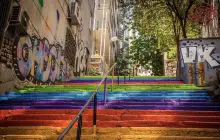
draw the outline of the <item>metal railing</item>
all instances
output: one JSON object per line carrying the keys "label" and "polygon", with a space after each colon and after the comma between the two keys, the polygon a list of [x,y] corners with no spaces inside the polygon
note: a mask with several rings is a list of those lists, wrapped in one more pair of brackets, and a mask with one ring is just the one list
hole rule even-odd
{"label": "metal railing", "polygon": [[[93,126],[95,131],[96,127],[96,123],[97,107],[97,93],[103,82],[105,82],[104,85],[104,103],[106,103],[106,91],[107,77],[110,71],[115,67],[116,63],[106,72],[106,73],[101,81],[94,92],[93,93],[92,95],[80,111],[76,116],[64,130],[60,136],[59,135],[58,140],[62,140],[68,132],[78,120],[77,133],[76,140],[80,140],[81,135],[82,123],[82,114],[88,106],[93,99],[94,99],[93,114]],[[112,80],[114,80],[113,78]]]}

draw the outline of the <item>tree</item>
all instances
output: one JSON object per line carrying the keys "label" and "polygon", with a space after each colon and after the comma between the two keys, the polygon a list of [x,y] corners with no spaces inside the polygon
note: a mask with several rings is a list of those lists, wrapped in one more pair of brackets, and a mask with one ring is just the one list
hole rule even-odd
{"label": "tree", "polygon": [[153,37],[149,37],[143,36],[141,35],[132,42],[132,46],[130,47],[131,59],[133,60],[137,67],[141,67],[140,66],[146,69],[151,70],[153,75],[162,75],[163,73],[163,69],[162,54],[162,50],[158,49],[158,42],[157,38]]}
{"label": "tree", "polygon": [[127,51],[121,50],[120,49],[117,55],[117,61],[116,59],[117,63],[117,68],[120,76],[121,75],[128,75],[130,71],[129,68],[129,63],[130,65],[129,58],[130,60],[128,53],[125,52]]}
{"label": "tree", "polygon": [[[163,13],[168,15],[172,18],[173,22],[173,24],[177,27],[173,27],[174,31],[175,29],[177,34],[178,32],[177,26],[180,26],[181,28],[182,37],[185,38],[187,38],[187,28],[188,18],[189,12],[193,5],[202,0],[146,0],[132,0],[134,1],[119,0],[120,5],[122,9],[134,8],[139,9],[137,12],[139,14],[143,16],[144,12],[148,12],[152,14],[152,16],[154,16],[153,11],[161,14]],[[142,9],[146,9],[145,11]],[[134,14],[136,14],[135,11]],[[153,10],[152,8],[153,6]]]}
{"label": "tree", "polygon": [[[163,50],[160,52],[168,51],[169,54],[176,54],[177,61],[179,58],[179,40],[182,38],[187,38],[188,34],[192,37],[198,37],[199,33],[199,26],[188,22],[188,18],[189,12],[192,7],[198,0],[146,0],[148,1],[142,0],[137,0],[128,2],[124,0],[119,0],[122,9],[132,8],[133,10],[132,15],[130,19],[126,24],[131,25],[132,29],[136,31],[141,35],[150,37],[155,36],[157,39],[158,49]],[[194,31],[191,31],[192,27],[194,27]],[[177,54],[172,52],[176,50]],[[125,12],[125,18],[127,16]],[[195,31],[197,33],[191,33]],[[170,56],[174,58],[176,56]]]}

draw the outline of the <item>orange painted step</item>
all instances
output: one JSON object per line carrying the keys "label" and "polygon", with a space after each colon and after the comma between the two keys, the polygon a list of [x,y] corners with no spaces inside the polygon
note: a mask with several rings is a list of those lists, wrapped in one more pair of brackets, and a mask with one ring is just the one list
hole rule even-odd
{"label": "orange painted step", "polygon": [[[128,120],[126,121],[97,121],[97,127],[167,127],[186,128],[220,128],[220,122],[209,122],[189,121],[161,121],[151,120],[153,121],[147,120]],[[66,127],[69,123],[71,121],[57,120],[10,120],[8,121],[4,120],[0,120],[0,125],[1,127],[16,126],[45,126],[62,127]],[[83,121],[83,127],[92,127],[92,120],[91,122],[87,121]],[[74,126],[75,127],[77,126],[77,122]]]}
{"label": "orange painted step", "polygon": [[126,121],[98,121],[97,126],[98,127],[165,127],[182,128],[220,128],[220,122],[208,122],[190,121],[157,121],[151,120],[153,121],[139,120],[130,120]]}
{"label": "orange painted step", "polygon": [[[97,116],[97,120],[104,121],[117,121],[136,120],[149,120],[168,121],[192,121],[211,122],[220,122],[220,116],[194,116],[176,115],[131,115],[127,114],[119,115],[112,115],[98,114]],[[19,115],[9,116],[2,119],[6,120],[71,120],[77,115],[59,114],[27,114],[23,115]],[[93,121],[93,115],[89,115],[85,114],[84,116],[83,114],[83,121]]]}
{"label": "orange painted step", "polygon": [[[73,120],[76,116],[77,115],[61,114],[57,115],[59,114],[26,114],[24,115],[18,115],[6,117],[5,116],[4,120],[69,120],[67,121]],[[83,115],[83,121],[91,121],[93,120],[93,116],[91,115]]]}
{"label": "orange painted step", "polygon": [[[0,120],[0,125],[1,127],[16,126],[45,126],[62,127],[67,127],[71,120],[66,120],[68,121],[64,120]],[[83,127],[92,127],[92,121],[83,121]],[[74,127],[76,127],[78,123],[75,123]]]}

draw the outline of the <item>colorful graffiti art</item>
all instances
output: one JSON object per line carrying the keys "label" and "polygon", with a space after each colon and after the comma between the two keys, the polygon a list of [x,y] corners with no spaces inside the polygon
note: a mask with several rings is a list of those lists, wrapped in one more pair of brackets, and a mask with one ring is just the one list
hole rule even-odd
{"label": "colorful graffiti art", "polygon": [[189,63],[185,64],[186,80],[185,80],[187,84],[194,84],[200,86],[202,86],[204,83],[205,79],[204,64],[205,63],[200,62],[198,63]]}
{"label": "colorful graffiti art", "polygon": [[[193,83],[199,86],[205,85],[203,84],[212,80],[217,80],[216,71],[220,66],[220,48],[218,47],[220,44],[220,39],[192,39],[194,40],[187,39],[189,40],[184,40],[180,41],[180,50],[181,54],[182,54],[180,59],[181,61],[182,72],[184,79],[186,83],[193,84]],[[212,77],[211,79],[209,78]]]}
{"label": "colorful graffiti art", "polygon": [[17,75],[17,76],[20,80],[24,80],[26,79],[35,83],[53,83],[56,81],[65,81],[66,79],[66,66],[67,68],[66,62],[64,59],[64,54],[61,46],[59,45],[55,45],[49,44],[49,42],[46,38],[42,39],[40,39],[36,36],[20,36],[22,37],[18,37],[15,41],[15,44],[13,48],[13,59],[14,69]]}
{"label": "colorful graffiti art", "polygon": [[75,61],[76,72],[86,72],[88,69],[88,65],[89,53],[90,55],[88,48],[86,47],[81,43],[79,46],[79,47],[76,52],[76,61],[75,59],[76,63]]}
{"label": "colorful graffiti art", "polygon": [[218,8],[217,8],[209,3],[205,2],[201,2],[197,4],[191,8],[192,10],[190,12],[188,17],[191,22],[197,23],[201,26],[206,26],[212,23],[215,17],[218,16]]}

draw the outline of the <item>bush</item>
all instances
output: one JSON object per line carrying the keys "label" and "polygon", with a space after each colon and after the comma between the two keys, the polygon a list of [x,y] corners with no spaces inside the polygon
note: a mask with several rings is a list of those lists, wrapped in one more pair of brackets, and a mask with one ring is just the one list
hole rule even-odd
{"label": "bush", "polygon": [[101,75],[97,70],[96,68],[92,67],[91,66],[89,73],[90,76],[97,76]]}

